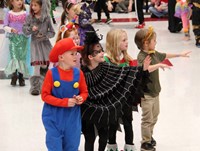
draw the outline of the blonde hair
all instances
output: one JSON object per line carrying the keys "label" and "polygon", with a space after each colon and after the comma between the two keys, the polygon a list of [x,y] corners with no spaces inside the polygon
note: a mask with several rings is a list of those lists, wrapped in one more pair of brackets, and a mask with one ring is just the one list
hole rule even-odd
{"label": "blonde hair", "polygon": [[[7,6],[8,4],[9,9],[12,10],[14,8],[12,4],[13,0],[9,0]],[[24,0],[22,0],[23,4],[21,8],[21,10],[26,10]]]}
{"label": "blonde hair", "polygon": [[144,48],[144,44],[146,41],[150,42],[156,34],[152,27],[151,26],[147,29],[141,29],[136,33],[135,38],[134,40],[138,48],[138,49],[143,50]]}
{"label": "blonde hair", "polygon": [[121,51],[119,47],[121,40],[121,38],[122,34],[126,34],[127,35],[126,31],[125,31],[121,29],[112,29],[107,33],[106,40],[106,52],[108,57],[113,64],[119,65],[120,63],[120,56],[121,52],[124,56],[124,58],[125,62],[129,62],[129,61],[133,60],[131,56],[128,54],[127,50],[125,50]]}

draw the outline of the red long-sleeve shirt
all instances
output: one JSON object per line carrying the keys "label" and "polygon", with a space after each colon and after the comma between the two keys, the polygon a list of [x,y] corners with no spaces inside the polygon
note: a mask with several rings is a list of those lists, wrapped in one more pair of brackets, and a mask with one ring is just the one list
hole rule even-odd
{"label": "red long-sleeve shirt", "polygon": [[[46,74],[42,88],[41,96],[43,101],[47,103],[48,104],[59,107],[68,107],[68,102],[69,98],[61,98],[61,99],[56,97],[52,95],[53,83],[52,71],[50,70],[48,70],[47,74]],[[80,69],[80,73],[79,88],[80,93],[79,95],[83,98],[83,102],[85,101],[88,96],[88,92],[87,87],[85,80],[85,78],[83,73]],[[71,81],[73,77],[73,69],[67,70],[63,70],[57,66],[60,77],[60,80],[69,81]]]}

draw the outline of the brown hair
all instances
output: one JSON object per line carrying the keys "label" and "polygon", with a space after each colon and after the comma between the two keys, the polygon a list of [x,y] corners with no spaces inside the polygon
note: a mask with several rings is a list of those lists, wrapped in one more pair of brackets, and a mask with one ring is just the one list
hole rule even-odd
{"label": "brown hair", "polygon": [[100,43],[98,42],[95,43],[87,44],[84,45],[84,49],[81,51],[80,51],[82,58],[83,63],[86,67],[87,66],[91,65],[91,63],[88,57],[88,56],[93,54],[94,52],[94,46],[98,44],[102,47]]}
{"label": "brown hair", "polygon": [[66,16],[67,18],[67,13],[66,9],[69,10],[74,6],[74,4],[70,2],[68,2],[66,1],[63,7],[63,11],[61,17],[61,25],[64,25],[65,24]]}
{"label": "brown hair", "polygon": [[138,49],[142,50],[144,49],[144,45],[145,41],[146,41],[150,42],[156,34],[153,30],[152,27],[147,28],[149,29],[140,29],[136,34],[134,40],[138,48]]}
{"label": "brown hair", "polygon": [[117,65],[121,64],[120,63],[120,59],[119,56],[121,52],[122,52],[124,56],[125,62],[129,62],[129,61],[133,60],[131,56],[128,54],[127,50],[121,51],[119,48],[120,41],[121,39],[121,35],[123,34],[127,34],[126,31],[125,31],[121,29],[114,29],[110,30],[107,34],[106,39],[106,52],[111,62]]}
{"label": "brown hair", "polygon": [[34,11],[32,9],[32,2],[34,2],[41,6],[42,8],[42,0],[31,0],[30,7],[30,13],[33,17],[34,15]]}
{"label": "brown hair", "polygon": [[[13,0],[9,0],[7,4],[8,8],[11,10],[14,8],[12,4]],[[22,0],[23,4],[21,10],[26,10],[24,0]]]}

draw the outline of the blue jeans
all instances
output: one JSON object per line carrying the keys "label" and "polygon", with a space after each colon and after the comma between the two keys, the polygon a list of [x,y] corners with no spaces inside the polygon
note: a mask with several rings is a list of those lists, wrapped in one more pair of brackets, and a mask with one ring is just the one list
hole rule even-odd
{"label": "blue jeans", "polygon": [[150,13],[151,13],[160,18],[161,17],[162,17],[168,14],[168,10],[167,9],[160,12],[155,8],[155,7],[151,6],[149,8]]}

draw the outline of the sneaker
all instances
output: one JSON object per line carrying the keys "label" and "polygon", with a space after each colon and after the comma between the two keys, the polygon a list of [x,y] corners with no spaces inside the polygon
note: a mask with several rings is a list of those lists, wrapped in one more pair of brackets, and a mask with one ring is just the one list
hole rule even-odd
{"label": "sneaker", "polygon": [[152,146],[156,146],[156,141],[152,136],[151,141]]}
{"label": "sneaker", "polygon": [[155,151],[155,149],[151,143],[143,143],[141,146],[141,151]]}
{"label": "sneaker", "polygon": [[134,27],[140,29],[144,28],[145,24],[144,22],[141,24],[139,24]]}
{"label": "sneaker", "polygon": [[102,21],[103,20],[99,19],[94,22],[98,23],[102,23]]}
{"label": "sneaker", "polygon": [[120,150],[123,151],[137,151],[137,150],[135,146],[136,145],[131,145],[125,144],[124,146],[124,150]]}
{"label": "sneaker", "polygon": [[110,24],[112,21],[112,19],[108,18],[105,23],[108,24]]}

